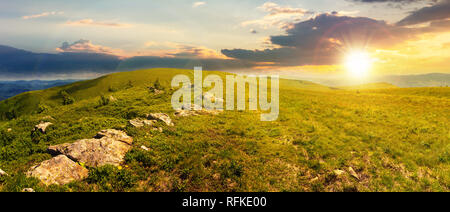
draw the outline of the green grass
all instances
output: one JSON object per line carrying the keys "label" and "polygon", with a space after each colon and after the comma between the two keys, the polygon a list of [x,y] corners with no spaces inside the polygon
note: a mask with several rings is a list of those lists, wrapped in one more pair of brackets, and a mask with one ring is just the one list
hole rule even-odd
{"label": "green grass", "polygon": [[387,83],[369,83],[367,84],[358,85],[352,86],[348,86],[340,87],[341,89],[352,90],[362,90],[379,89],[385,89],[398,88],[397,86]]}
{"label": "green grass", "polygon": [[[154,69],[113,74],[97,79],[45,90],[26,93],[0,103],[0,114],[16,108],[16,119],[0,121],[0,167],[12,176],[0,178],[0,191],[17,191],[30,186],[37,191],[450,191],[450,88],[425,88],[403,89],[398,88],[353,90],[335,90],[309,82],[286,80],[280,80],[280,116],[276,122],[260,122],[260,112],[227,111],[215,116],[211,115],[174,118],[170,103],[171,91],[169,85],[173,76],[180,73],[192,75],[191,70],[163,69]],[[127,155],[121,171],[109,166],[90,170],[90,177],[82,182],[75,182],[68,185],[46,187],[35,180],[25,178],[23,174],[33,165],[51,157],[45,151],[49,145],[64,143],[94,136],[97,131],[109,128],[122,129],[135,138],[134,147]],[[126,124],[128,120],[151,112],[163,112],[171,115],[175,123],[174,127],[162,126],[165,132],[161,133],[145,129],[135,129]],[[31,129],[47,116],[52,116],[54,125],[48,128],[48,133],[39,137],[37,143],[32,142]],[[156,96],[147,89],[157,78],[166,89],[166,94]],[[347,171],[350,166],[361,176],[359,181],[346,174],[335,176],[332,171],[338,169]],[[76,100],[73,104],[64,105],[59,94],[63,89]],[[118,100],[102,104],[101,95],[114,97]],[[39,115],[39,105],[46,105],[48,109]],[[149,152],[139,149],[142,144],[150,148]],[[205,72],[204,76],[210,73],[225,75],[221,72]],[[13,132],[6,132],[9,127]]]}

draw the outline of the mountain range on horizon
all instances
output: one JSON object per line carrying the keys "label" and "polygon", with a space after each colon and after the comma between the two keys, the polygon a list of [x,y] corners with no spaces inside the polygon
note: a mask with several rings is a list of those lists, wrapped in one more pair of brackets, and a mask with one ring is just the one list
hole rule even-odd
{"label": "mountain range on horizon", "polygon": [[[110,73],[128,71],[151,68],[181,68],[190,69],[195,66],[201,66],[208,67],[209,70],[220,70],[225,71],[240,68],[250,68],[251,64],[235,60],[211,59],[173,58],[151,57],[144,57],[120,58],[114,55],[91,53],[36,53],[7,46],[0,45],[0,100],[8,98],[24,92],[43,89],[67,84],[84,79],[90,79]],[[428,74],[404,75],[391,75],[373,78],[369,83],[387,83],[399,87],[444,87],[450,85],[450,74],[442,73],[430,73]],[[301,80],[308,80],[328,86],[349,86],[346,82],[342,82],[338,80],[328,80],[324,79],[312,80],[306,78]],[[48,80],[54,77],[62,80]]]}

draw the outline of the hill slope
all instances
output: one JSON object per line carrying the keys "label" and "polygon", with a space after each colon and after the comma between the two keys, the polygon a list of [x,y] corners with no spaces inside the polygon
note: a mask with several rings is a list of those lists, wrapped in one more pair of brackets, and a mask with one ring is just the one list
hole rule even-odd
{"label": "hill slope", "polygon": [[[113,74],[97,79],[44,90],[26,93],[0,103],[1,111],[10,111],[13,107],[20,115],[10,121],[0,121],[0,168],[9,173],[10,177],[0,177],[0,191],[18,191],[30,187],[38,191],[450,191],[450,133],[450,101],[448,88],[440,88],[426,95],[427,88],[419,92],[406,89],[368,90],[361,92],[329,89],[306,82],[280,81],[280,118],[274,122],[260,122],[260,112],[226,111],[220,114],[183,117],[176,117],[170,103],[172,92],[168,84],[176,74],[192,74],[191,70],[165,69],[148,70]],[[24,173],[32,166],[51,157],[46,150],[48,146],[93,137],[100,129],[121,129],[134,138],[133,149],[128,153],[120,170],[116,168],[89,168],[90,175],[88,179],[63,186],[46,186],[35,179],[25,177]],[[161,126],[164,132],[154,131],[147,128],[137,129],[128,124],[128,120],[157,112],[168,113],[176,126]],[[30,130],[41,121],[50,121],[54,124],[47,129],[47,133],[36,137]],[[155,94],[148,89],[158,78],[165,89],[165,94]],[[63,105],[60,93],[63,89],[76,100],[73,104]],[[101,101],[101,94],[116,100],[108,102]],[[42,111],[36,110],[36,106],[45,105]],[[143,150],[141,146],[146,146],[150,151]],[[223,72],[213,72],[224,77]],[[305,89],[315,87],[322,89]],[[355,172],[353,177],[350,168]]]}

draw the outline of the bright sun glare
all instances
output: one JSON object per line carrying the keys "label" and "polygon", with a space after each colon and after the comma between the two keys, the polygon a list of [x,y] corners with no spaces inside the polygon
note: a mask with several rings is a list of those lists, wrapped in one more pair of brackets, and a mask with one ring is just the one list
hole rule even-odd
{"label": "bright sun glare", "polygon": [[363,51],[353,51],[348,54],[346,58],[345,65],[348,72],[352,77],[358,78],[362,78],[366,76],[369,72],[371,67],[372,62],[370,57],[369,54]]}

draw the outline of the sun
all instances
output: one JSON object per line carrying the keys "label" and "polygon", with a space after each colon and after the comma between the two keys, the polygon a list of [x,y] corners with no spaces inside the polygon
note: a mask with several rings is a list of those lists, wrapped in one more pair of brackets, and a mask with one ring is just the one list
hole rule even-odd
{"label": "sun", "polygon": [[351,77],[360,78],[367,76],[370,71],[372,63],[372,60],[370,56],[367,52],[361,51],[351,51],[347,56],[345,62],[345,66],[348,72]]}

